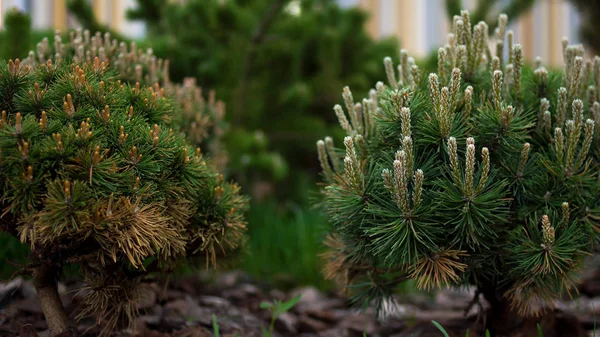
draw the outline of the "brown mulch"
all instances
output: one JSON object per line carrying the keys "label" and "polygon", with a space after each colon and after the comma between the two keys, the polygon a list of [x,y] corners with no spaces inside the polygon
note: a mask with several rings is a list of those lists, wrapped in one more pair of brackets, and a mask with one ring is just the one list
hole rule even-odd
{"label": "brown mulch", "polygon": [[[435,320],[446,328],[450,336],[465,336],[466,330],[470,329],[469,336],[483,336],[479,327],[484,315],[479,314],[487,309],[484,302],[474,306],[465,316],[463,312],[473,298],[473,291],[440,291],[436,295],[412,294],[397,299],[397,304],[386,306],[386,318],[378,320],[372,310],[358,311],[351,309],[347,299],[336,293],[325,293],[311,287],[304,287],[285,292],[263,286],[239,272],[226,272],[215,276],[200,274],[161,284],[155,283],[145,284],[147,296],[140,303],[141,315],[130,328],[123,329],[114,336],[183,337],[202,337],[213,336],[212,317],[216,315],[221,336],[263,337],[262,328],[268,328],[270,321],[270,312],[260,308],[261,301],[288,300],[298,294],[303,295],[297,305],[275,322],[275,336],[322,337],[374,337],[443,336],[430,321]],[[0,336],[47,337],[48,332],[35,291],[30,281],[18,278],[10,282],[0,283]],[[591,273],[582,287],[583,296],[579,299],[559,303],[558,310],[542,318],[551,331],[544,331],[544,337],[561,336],[583,336],[593,329],[596,310],[600,311],[600,294],[593,292],[597,289],[600,293],[600,286],[594,284],[597,274]],[[67,309],[73,318],[80,300],[76,294],[77,283],[61,285],[59,290]],[[77,322],[78,336],[97,336],[99,331],[92,319]],[[513,336],[537,336],[536,323],[531,321],[520,325]]]}

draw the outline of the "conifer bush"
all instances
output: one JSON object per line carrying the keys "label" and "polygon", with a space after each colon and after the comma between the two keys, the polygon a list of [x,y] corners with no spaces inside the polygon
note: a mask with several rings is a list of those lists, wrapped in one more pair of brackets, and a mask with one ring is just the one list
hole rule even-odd
{"label": "conifer bush", "polygon": [[[172,270],[187,260],[201,260],[203,265],[214,265],[218,256],[238,245],[245,228],[243,216],[247,202],[236,184],[227,182],[196,147],[171,125],[172,119],[184,109],[175,96],[158,83],[127,82],[131,77],[146,73],[150,82],[158,80],[154,68],[142,69],[135,58],[135,73],[129,73],[123,63],[111,62],[106,53],[115,46],[106,39],[107,46],[70,48],[57,41],[52,55],[45,54],[43,44],[23,62],[11,60],[0,65],[0,186],[1,228],[31,246],[30,262],[22,272],[31,274],[52,337],[69,332],[70,325],[56,288],[64,267],[74,265],[80,269],[84,284],[78,318],[94,315],[106,334],[118,324],[129,322],[136,313],[136,302],[142,295],[139,285],[148,274]],[[127,56],[118,54],[122,61]]]}
{"label": "conifer bush", "polygon": [[46,37],[38,43],[35,52],[31,51],[24,62],[29,65],[44,63],[50,60],[55,62],[63,59],[73,61],[91,61],[96,57],[118,70],[118,79],[133,85],[138,82],[145,86],[153,86],[157,84],[164,89],[167,95],[173,96],[179,107],[175,113],[170,115],[168,123],[173,129],[183,133],[193,146],[197,146],[210,155],[212,164],[220,171],[225,170],[228,162],[228,155],[223,142],[223,136],[228,126],[224,120],[225,108],[223,101],[217,99],[214,90],[210,90],[206,96],[194,77],[184,78],[183,83],[172,83],[169,74],[170,64],[168,60],[157,57],[151,47],[145,50],[137,46],[136,42],[126,43],[115,39],[110,32],[91,34],[90,30],[77,29],[69,32],[67,41],[63,41],[59,30],[55,33],[53,44]]}
{"label": "conifer bush", "polygon": [[446,45],[438,50],[438,73],[423,74],[403,50],[397,70],[389,57],[383,61],[388,84],[378,82],[367,98],[356,103],[349,88],[345,87],[342,95],[346,111],[339,104],[333,108],[346,135],[341,150],[330,136],[316,143],[323,172],[322,206],[329,218],[332,228],[327,240],[325,275],[348,288],[357,304],[375,303],[379,310],[398,284],[411,278],[424,290],[473,285],[491,305],[487,326],[492,332],[501,333],[523,318],[542,314],[553,308],[556,299],[576,292],[577,273],[585,256],[593,252],[600,228],[600,138],[597,131],[600,115],[600,56],[586,61],[582,45],[563,44],[565,64],[563,69],[547,70],[537,58],[532,67],[524,64],[522,45],[513,43],[513,33],[506,30],[507,17],[500,14],[498,27],[495,31],[496,48],[489,48],[488,24],[480,22],[472,26],[468,11],[454,17],[453,28]]}

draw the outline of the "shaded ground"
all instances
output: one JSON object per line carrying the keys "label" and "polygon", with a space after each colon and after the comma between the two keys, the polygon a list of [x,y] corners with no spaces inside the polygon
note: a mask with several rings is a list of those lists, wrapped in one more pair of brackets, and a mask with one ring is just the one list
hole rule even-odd
{"label": "shaded ground", "polygon": [[[395,336],[443,336],[430,321],[435,320],[445,326],[451,336],[465,336],[466,329],[470,328],[470,336],[480,336],[481,332],[474,328],[478,319],[484,319],[478,313],[486,308],[484,302],[481,306],[475,305],[466,316],[462,313],[474,296],[470,291],[443,291],[430,297],[418,293],[398,300],[400,304],[389,307],[387,319],[378,321],[372,311],[358,312],[350,309],[345,298],[335,293],[326,294],[309,287],[286,292],[266,289],[239,273],[227,272],[210,279],[207,275],[191,277],[164,285],[147,284],[148,295],[141,304],[143,314],[136,322],[134,328],[120,331],[116,336],[181,337],[196,337],[213,336],[212,315],[216,315],[222,336],[233,336],[236,332],[242,337],[263,336],[261,328],[269,326],[270,312],[260,308],[261,301],[286,300],[298,294],[302,295],[298,304],[291,310],[280,317],[275,324],[275,336],[330,337]],[[42,337],[47,336],[47,329],[36,294],[31,282],[17,279],[9,283],[0,283],[0,336],[19,336],[19,330],[25,325]],[[543,336],[579,336],[589,334],[594,325],[595,310],[600,311],[600,293],[600,272],[595,269],[587,275],[582,287],[582,297],[576,300],[559,303],[557,311],[542,318],[553,331],[545,331]],[[74,294],[77,284],[60,286],[63,301],[72,315],[79,300]],[[98,336],[92,319],[77,323],[82,336]],[[536,323],[532,321],[522,326],[514,336],[537,336]],[[22,337],[36,336],[33,332],[28,335]]]}

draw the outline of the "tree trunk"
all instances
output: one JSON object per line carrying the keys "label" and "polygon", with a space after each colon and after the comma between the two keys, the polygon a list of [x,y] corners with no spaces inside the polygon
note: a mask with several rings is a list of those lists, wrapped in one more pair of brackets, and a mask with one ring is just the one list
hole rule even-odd
{"label": "tree trunk", "polygon": [[58,291],[56,272],[55,268],[46,265],[42,265],[33,270],[33,283],[37,291],[37,293],[50,333],[50,337],[65,336],[70,336],[71,334],[69,328],[69,319],[60,298]]}

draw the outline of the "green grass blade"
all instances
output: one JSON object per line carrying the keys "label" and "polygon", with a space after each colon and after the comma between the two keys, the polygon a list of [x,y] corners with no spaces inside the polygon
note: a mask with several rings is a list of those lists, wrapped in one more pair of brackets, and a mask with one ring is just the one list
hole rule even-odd
{"label": "green grass blade", "polygon": [[213,325],[214,337],[220,337],[219,328],[217,321],[217,319],[215,315],[213,313],[212,317]]}
{"label": "green grass blade", "polygon": [[432,322],[442,333],[445,337],[449,337],[448,333],[445,330],[439,323],[434,320],[432,320]]}

